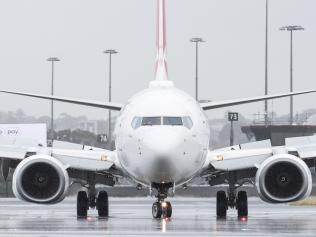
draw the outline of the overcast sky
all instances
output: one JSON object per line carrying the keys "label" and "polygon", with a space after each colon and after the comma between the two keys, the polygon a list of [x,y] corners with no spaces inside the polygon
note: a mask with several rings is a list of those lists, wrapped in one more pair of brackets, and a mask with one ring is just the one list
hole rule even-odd
{"label": "overcast sky", "polygon": [[[113,101],[124,102],[138,91],[147,87],[150,80],[154,79],[155,39],[155,0],[9,0],[0,0],[0,88],[46,94],[50,93],[51,66],[46,60],[50,56],[57,56],[62,60],[56,64],[56,80],[55,95],[84,99],[107,100],[108,58],[101,52],[106,48],[116,48],[120,53],[113,58]],[[168,59],[170,79],[174,81],[176,86],[194,96],[194,48],[189,39],[197,36],[202,37],[207,41],[200,47],[200,99],[221,100],[264,95],[264,51],[265,29],[265,0],[167,0]],[[316,0],[270,0],[269,13],[269,66],[270,94],[289,91],[289,33],[277,30],[280,26],[292,24],[305,26],[306,31],[294,33],[294,77],[296,90],[309,89],[316,89],[316,25]],[[0,95],[1,106],[0,110],[5,111],[23,108],[26,113],[32,115],[48,115],[50,110],[48,101],[9,95]],[[104,110],[55,102],[56,113],[66,112],[74,116],[86,114],[90,119],[103,118],[108,114]],[[213,111],[208,113],[211,118],[219,118],[223,116],[223,112],[229,109],[241,112],[251,118],[253,113],[263,112],[263,103],[258,103]],[[315,107],[316,94],[296,97],[295,102],[295,112]],[[273,110],[281,114],[289,113],[288,99],[273,101]]]}

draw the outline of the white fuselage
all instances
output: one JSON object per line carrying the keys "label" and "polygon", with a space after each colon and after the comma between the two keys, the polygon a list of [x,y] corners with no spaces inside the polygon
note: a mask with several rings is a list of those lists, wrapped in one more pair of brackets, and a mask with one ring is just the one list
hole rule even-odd
{"label": "white fuselage", "polygon": [[151,81],[149,88],[139,93],[131,98],[121,111],[115,129],[117,154],[121,165],[127,174],[137,182],[147,186],[153,183],[172,183],[176,186],[184,183],[190,180],[201,168],[204,165],[208,150],[210,134],[209,127],[207,119],[199,105],[194,98],[182,91],[174,87],[171,81],[163,80],[165,81]]}

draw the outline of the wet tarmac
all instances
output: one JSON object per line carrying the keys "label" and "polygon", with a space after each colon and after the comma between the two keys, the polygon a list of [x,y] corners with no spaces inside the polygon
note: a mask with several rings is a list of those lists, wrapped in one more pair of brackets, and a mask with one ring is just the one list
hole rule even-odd
{"label": "wet tarmac", "polygon": [[109,219],[98,219],[96,211],[92,211],[87,219],[77,219],[75,213],[75,199],[70,198],[57,205],[43,206],[29,204],[13,199],[0,199],[0,236],[123,236],[266,236],[316,236],[316,207],[301,207],[285,205],[272,205],[266,204],[256,198],[249,198],[249,219],[238,219],[234,210],[229,211],[228,216],[225,220],[217,220],[215,214],[215,198],[177,198],[169,199],[173,206],[173,217],[169,220],[156,220],[152,218],[151,213],[152,198],[111,198],[110,215]]}

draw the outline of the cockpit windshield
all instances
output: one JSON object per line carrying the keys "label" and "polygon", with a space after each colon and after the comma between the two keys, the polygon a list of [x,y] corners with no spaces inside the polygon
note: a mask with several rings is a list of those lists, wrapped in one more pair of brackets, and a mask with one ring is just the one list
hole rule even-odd
{"label": "cockpit windshield", "polygon": [[187,128],[187,129],[191,129],[193,127],[193,123],[190,117],[188,116],[180,117],[170,116],[158,117],[160,116],[156,116],[154,117],[134,117],[134,118],[131,125],[132,125],[133,129],[136,129],[142,126],[157,126],[161,125],[168,126],[183,126]]}
{"label": "cockpit windshield", "polygon": [[142,120],[142,126],[148,126],[161,125],[161,117],[143,117]]}
{"label": "cockpit windshield", "polygon": [[163,125],[181,126],[183,125],[182,118],[180,117],[163,117]]}

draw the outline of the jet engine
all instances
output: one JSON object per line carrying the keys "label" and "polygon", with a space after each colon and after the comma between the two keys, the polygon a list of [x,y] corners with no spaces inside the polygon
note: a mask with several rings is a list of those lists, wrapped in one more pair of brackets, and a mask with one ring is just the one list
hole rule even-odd
{"label": "jet engine", "polygon": [[269,158],[262,163],[256,174],[256,187],[259,195],[261,199],[267,202],[272,203],[280,203],[291,202],[306,198],[310,195],[312,187],[312,182],[311,173],[307,165],[299,158],[295,156],[287,154],[283,154],[281,155],[275,155]]}
{"label": "jet engine", "polygon": [[64,165],[59,161],[51,156],[43,155],[34,155],[24,159],[17,167],[14,172],[12,186],[15,196],[22,200],[35,203],[44,204],[51,204],[56,203],[62,201],[65,197],[67,193],[69,185],[69,177]]}

